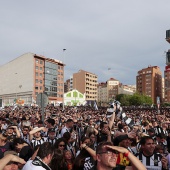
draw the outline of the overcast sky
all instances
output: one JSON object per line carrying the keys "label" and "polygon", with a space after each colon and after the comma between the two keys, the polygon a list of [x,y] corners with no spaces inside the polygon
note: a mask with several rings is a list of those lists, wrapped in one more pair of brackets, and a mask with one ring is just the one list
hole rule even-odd
{"label": "overcast sky", "polygon": [[[70,77],[74,73],[81,69],[85,70],[98,75],[98,82],[104,82],[112,77],[118,80],[124,84],[136,84],[136,79],[137,71],[150,65],[156,65],[160,67],[164,77],[165,57],[164,51],[170,50],[170,45],[165,40],[166,30],[170,29],[170,0],[113,0],[49,0],[31,0],[27,1],[21,0],[0,0],[0,66],[20,56],[25,53],[30,52],[37,54],[44,55],[45,57],[58,59],[66,62],[65,73],[65,79]],[[66,49],[65,53],[62,49]]]}

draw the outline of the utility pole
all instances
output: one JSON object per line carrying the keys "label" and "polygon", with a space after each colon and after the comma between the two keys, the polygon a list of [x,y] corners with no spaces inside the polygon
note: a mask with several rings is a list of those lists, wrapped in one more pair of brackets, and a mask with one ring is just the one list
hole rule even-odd
{"label": "utility pole", "polygon": [[64,67],[65,57],[64,52],[65,54],[66,49],[63,49],[63,99],[62,104],[63,110],[64,112]]}

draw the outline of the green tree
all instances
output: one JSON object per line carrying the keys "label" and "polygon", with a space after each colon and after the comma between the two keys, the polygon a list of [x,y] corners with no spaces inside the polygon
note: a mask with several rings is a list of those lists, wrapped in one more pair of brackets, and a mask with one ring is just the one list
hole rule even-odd
{"label": "green tree", "polygon": [[133,94],[130,98],[129,103],[130,101],[130,105],[136,105],[137,106],[143,104],[142,97],[138,94],[137,93]]}
{"label": "green tree", "polygon": [[129,95],[123,95],[120,100],[121,105],[125,106],[129,106],[130,104],[130,102],[129,101],[131,96]]}
{"label": "green tree", "polygon": [[120,101],[121,101],[121,98],[126,94],[118,94],[117,96],[116,94],[115,100]]}
{"label": "green tree", "polygon": [[136,93],[132,95],[120,94],[116,96],[116,100],[120,101],[122,105],[127,106],[132,105],[136,105],[136,106],[145,104],[150,105],[152,104],[152,100],[151,97],[145,96],[147,95],[143,95]]}
{"label": "green tree", "polygon": [[153,103],[152,100],[152,98],[148,96],[144,95],[143,96],[143,100],[145,104],[150,105]]}

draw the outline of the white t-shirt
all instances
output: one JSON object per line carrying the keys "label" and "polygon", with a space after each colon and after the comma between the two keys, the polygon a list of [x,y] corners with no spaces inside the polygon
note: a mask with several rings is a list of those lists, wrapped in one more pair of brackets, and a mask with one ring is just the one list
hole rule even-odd
{"label": "white t-shirt", "polygon": [[63,137],[63,134],[66,132],[70,132],[70,129],[66,127],[62,128],[60,135],[61,133],[61,137]]}
{"label": "white t-shirt", "polygon": [[27,162],[24,166],[22,170],[47,170],[41,166],[36,166],[32,164],[32,161],[34,160],[31,160],[27,161]]}

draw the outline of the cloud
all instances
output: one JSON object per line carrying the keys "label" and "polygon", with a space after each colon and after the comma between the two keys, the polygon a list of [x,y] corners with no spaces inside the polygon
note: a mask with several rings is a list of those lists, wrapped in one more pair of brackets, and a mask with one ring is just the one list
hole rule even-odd
{"label": "cloud", "polygon": [[[1,23],[0,32],[1,36],[0,43],[1,43],[0,64],[1,65],[27,52],[31,52],[44,55],[50,58],[56,58],[65,62],[66,64],[65,78],[69,78],[73,73],[81,69],[94,73],[98,76],[99,82],[108,80],[111,76],[125,84],[136,84],[136,79],[137,71],[150,65],[158,65],[163,72],[165,65],[165,58],[163,52],[169,50],[169,45],[165,40],[165,31],[170,28],[169,23],[169,17],[168,13],[170,4],[169,0],[160,1],[156,0],[145,1],[147,2],[133,0],[125,1],[119,1],[111,0],[105,1],[99,0],[89,1],[68,0],[62,1],[57,0],[47,1],[43,0],[18,1],[2,1],[0,7]],[[67,49],[63,55],[63,48]],[[110,66],[111,70],[107,71]]]}

